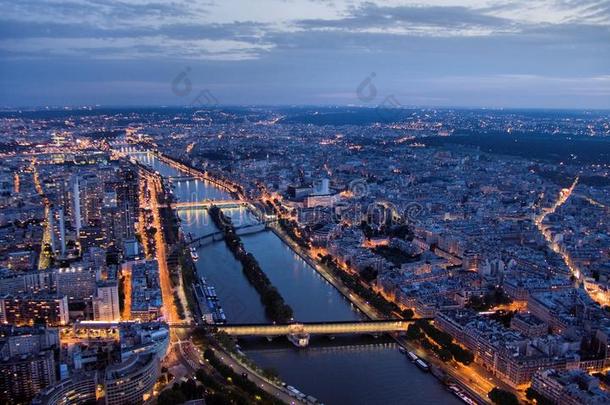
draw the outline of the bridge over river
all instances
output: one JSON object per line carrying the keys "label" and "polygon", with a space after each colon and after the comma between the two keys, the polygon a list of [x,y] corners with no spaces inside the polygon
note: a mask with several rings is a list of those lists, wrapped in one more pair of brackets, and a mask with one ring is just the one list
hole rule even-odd
{"label": "bridge over river", "polygon": [[[189,239],[186,240],[187,245],[191,245],[199,248],[207,245],[214,242],[223,240],[224,236],[223,231],[213,231],[206,234]],[[261,232],[267,230],[267,224],[274,221],[269,220],[269,221],[260,222],[238,226],[234,227],[236,234],[241,236]]]}
{"label": "bridge over river", "polygon": [[171,204],[172,209],[178,209],[201,208],[208,209],[214,205],[220,208],[234,208],[245,207],[249,205],[246,201],[238,200],[204,200],[202,201],[196,201],[176,202]]}
{"label": "bridge over river", "polygon": [[311,335],[328,335],[351,334],[378,334],[396,332],[404,332],[413,321],[397,320],[383,320],[381,321],[365,321],[325,322],[310,322],[286,324],[244,324],[218,325],[217,329],[230,335],[235,336],[263,336],[268,337],[286,335],[297,333],[303,333]]}
{"label": "bridge over river", "polygon": [[417,320],[422,318],[407,320],[373,320],[353,321],[331,322],[302,322],[286,324],[213,324],[194,327],[193,325],[185,324],[171,324],[170,327],[175,328],[202,328],[215,331],[227,333],[229,335],[237,337],[253,337],[258,336],[270,338],[281,336],[287,336],[292,343],[298,346],[307,346],[310,335],[329,335],[366,334],[379,335],[385,333],[406,332],[408,326]]}

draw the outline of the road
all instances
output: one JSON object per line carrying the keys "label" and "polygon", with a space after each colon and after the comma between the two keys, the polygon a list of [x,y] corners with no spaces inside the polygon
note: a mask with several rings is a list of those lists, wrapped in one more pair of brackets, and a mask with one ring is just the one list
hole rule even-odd
{"label": "road", "polygon": [[466,366],[456,362],[448,363],[443,362],[425,350],[419,345],[398,336],[397,342],[408,350],[413,352],[429,364],[445,372],[447,376],[454,381],[480,403],[489,403],[487,396],[488,392],[495,387],[503,385],[488,373],[481,369],[478,365],[474,364]]}
{"label": "road", "polygon": [[155,242],[155,253],[158,264],[161,289],[164,310],[164,314],[168,323],[179,322],[180,320],[174,301],[173,290],[170,275],[169,268],[167,264],[167,246],[165,242],[163,228],[160,211],[159,196],[162,192],[162,188],[161,181],[158,177],[148,176],[147,180],[150,192],[150,203],[153,221],[152,226],[157,230],[154,236]]}
{"label": "road", "polygon": [[[305,404],[289,395],[287,389],[274,383],[254,370],[241,363],[227,352],[218,347],[210,347],[218,359],[231,368],[235,372],[240,375],[247,374],[249,380],[253,382],[264,391],[288,404]],[[199,366],[203,364],[204,360],[203,352],[190,341],[182,341],[176,344],[179,345],[180,356],[184,358],[189,364]]]}
{"label": "road", "polygon": [[544,237],[548,245],[553,251],[561,256],[564,262],[576,279],[581,280],[583,275],[578,267],[573,262],[571,258],[553,238],[554,236],[551,230],[544,226],[543,222],[547,216],[552,214],[567,201],[572,194],[579,180],[578,175],[570,187],[562,189],[558,197],[551,207],[546,208],[533,220],[538,229]]}
{"label": "road", "polygon": [[289,395],[286,389],[272,383],[267,379],[259,374],[255,371],[248,368],[239,362],[227,353],[219,349],[212,348],[217,357],[225,364],[231,367],[236,373],[240,374],[247,373],[248,375],[248,379],[254,382],[260,388],[288,404],[303,404],[304,402],[299,401]]}

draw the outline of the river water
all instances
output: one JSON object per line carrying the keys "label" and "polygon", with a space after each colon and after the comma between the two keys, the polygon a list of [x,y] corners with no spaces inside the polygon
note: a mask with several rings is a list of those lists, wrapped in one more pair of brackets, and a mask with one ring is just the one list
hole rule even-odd
{"label": "river water", "polygon": [[[397,345],[387,338],[353,336],[339,337],[332,341],[324,337],[314,337],[307,349],[296,349],[284,338],[276,338],[272,343],[263,339],[249,339],[242,342],[243,350],[262,368],[274,368],[287,383],[329,405],[358,404],[374,405],[391,404],[460,404],[459,400],[449,393],[436,379],[420,370],[398,351]],[[294,311],[295,319],[299,321],[344,321],[362,319],[360,312],[333,287],[271,231],[266,230],[258,233],[242,236],[244,247],[255,256],[271,281]],[[269,323],[258,295],[242,273],[240,264],[221,240],[198,249],[199,259],[196,263],[197,271],[215,286],[229,323]],[[230,199],[230,195],[212,183],[195,180],[172,181],[173,193],[178,201],[193,201]],[[216,229],[205,209],[191,208],[178,210],[183,231],[195,237],[207,234]],[[160,161],[151,154],[135,156],[165,177],[180,177],[182,173]],[[246,208],[223,210],[237,225],[256,221]]]}

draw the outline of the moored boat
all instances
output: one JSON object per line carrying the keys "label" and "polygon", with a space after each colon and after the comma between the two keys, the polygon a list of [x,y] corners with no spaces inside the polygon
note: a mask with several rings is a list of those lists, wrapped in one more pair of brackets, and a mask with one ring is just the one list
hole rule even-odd
{"label": "moored boat", "polygon": [[415,362],[416,365],[423,371],[428,372],[429,370],[430,369],[428,364],[422,360],[421,359],[417,359]]}
{"label": "moored boat", "polygon": [[193,260],[193,261],[197,261],[199,258],[198,253],[197,253],[195,248],[193,247],[191,247],[190,250],[191,256]]}

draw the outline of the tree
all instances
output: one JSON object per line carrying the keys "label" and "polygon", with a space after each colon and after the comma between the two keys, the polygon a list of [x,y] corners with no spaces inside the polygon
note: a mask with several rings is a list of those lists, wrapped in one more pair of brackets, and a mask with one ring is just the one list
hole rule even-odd
{"label": "tree", "polygon": [[454,358],[453,357],[452,353],[448,350],[444,348],[441,348],[436,351],[436,352],[440,360],[441,360],[444,362],[448,362],[452,360]]}
{"label": "tree", "polygon": [[406,334],[406,338],[410,340],[415,340],[421,338],[423,335],[421,330],[419,326],[415,324],[410,324],[408,327]]}
{"label": "tree", "polygon": [[232,401],[231,400],[226,394],[222,393],[216,393],[208,395],[205,398],[206,404],[211,405],[232,405]]}
{"label": "tree", "polygon": [[500,405],[519,405],[519,402],[517,398],[513,393],[496,387],[491,390],[488,394],[489,399],[494,403]]}
{"label": "tree", "polygon": [[362,271],[360,275],[367,283],[370,283],[375,280],[378,274],[378,272],[370,266],[366,266]]}
{"label": "tree", "polygon": [[270,379],[276,379],[279,377],[279,373],[275,368],[271,367],[268,367],[263,369],[263,375]]}
{"label": "tree", "polygon": [[171,389],[166,389],[159,394],[158,401],[158,405],[170,405],[184,403],[187,399],[183,393],[179,391]]}
{"label": "tree", "polygon": [[531,401],[536,401],[537,404],[544,405],[553,405],[553,401],[552,401],[541,395],[531,387],[528,387],[526,391],[526,398],[530,400]]}
{"label": "tree", "polygon": [[449,349],[454,357],[456,361],[457,361],[465,365],[471,364],[474,360],[474,355],[468,350],[464,349],[460,346],[456,344],[452,344]]}

